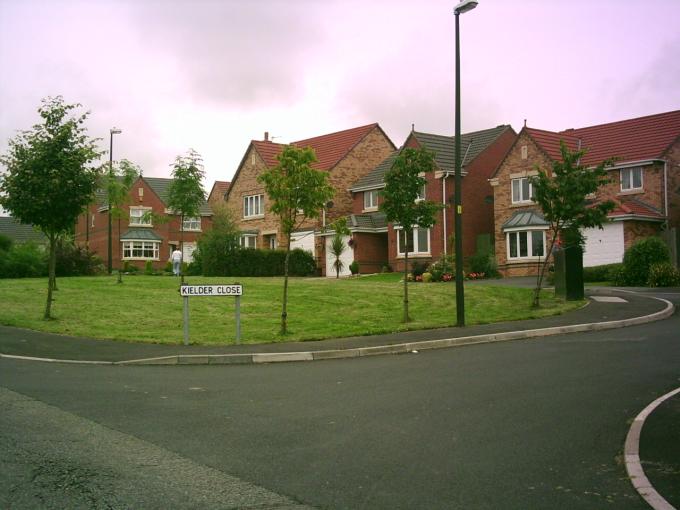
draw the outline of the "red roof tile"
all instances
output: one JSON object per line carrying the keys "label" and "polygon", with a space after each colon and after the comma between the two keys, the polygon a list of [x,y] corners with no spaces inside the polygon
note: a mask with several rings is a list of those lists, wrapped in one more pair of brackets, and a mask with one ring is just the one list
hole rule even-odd
{"label": "red roof tile", "polygon": [[661,213],[651,206],[637,199],[630,199],[617,202],[615,208],[607,215],[611,218],[614,218],[624,216],[637,216],[662,220],[664,217]]}
{"label": "red roof tile", "polygon": [[618,158],[617,163],[630,162],[660,158],[668,148],[680,135],[680,110],[593,126],[556,132],[545,131],[526,127],[527,131],[552,159],[560,158],[559,142],[562,138],[572,150],[577,148],[580,140],[582,148],[588,149],[581,162],[585,165],[595,165],[606,159],[614,157]]}
{"label": "red roof tile", "polygon": [[[328,171],[350,152],[353,147],[358,143],[373,129],[379,125],[375,123],[359,127],[298,141],[290,144],[302,148],[311,147],[315,152],[318,162],[312,166],[317,169]],[[282,150],[284,145],[267,141],[252,141],[268,168],[277,165],[276,157]]]}
{"label": "red roof tile", "polygon": [[208,200],[211,201],[217,199],[222,200],[224,196],[228,190],[231,182],[223,181],[215,181],[210,193]]}

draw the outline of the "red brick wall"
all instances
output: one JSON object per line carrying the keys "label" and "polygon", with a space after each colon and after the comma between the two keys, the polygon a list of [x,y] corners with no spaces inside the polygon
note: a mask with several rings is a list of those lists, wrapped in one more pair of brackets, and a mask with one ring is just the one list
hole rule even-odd
{"label": "red brick wall", "polygon": [[680,137],[665,155],[668,162],[667,169],[669,213],[669,224],[672,229],[674,227],[680,229]]}
{"label": "red brick wall", "polygon": [[646,237],[656,236],[660,233],[661,224],[656,222],[634,221],[624,221],[624,246],[626,251],[637,241]]}
{"label": "red brick wall", "polygon": [[357,232],[352,235],[353,241],[354,259],[359,265],[359,270],[361,274],[368,274],[381,272],[383,266],[388,263],[387,237],[387,233],[361,233]]}

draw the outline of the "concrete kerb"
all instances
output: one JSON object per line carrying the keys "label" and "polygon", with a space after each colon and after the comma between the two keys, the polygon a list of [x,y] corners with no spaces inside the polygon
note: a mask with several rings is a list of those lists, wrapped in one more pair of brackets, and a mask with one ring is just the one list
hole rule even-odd
{"label": "concrete kerb", "polygon": [[674,312],[674,305],[666,299],[646,296],[666,303],[665,309],[648,315],[615,321],[582,324],[488,334],[378,346],[331,350],[273,353],[194,355],[175,355],[151,358],[127,360],[115,362],[98,361],[61,360],[0,354],[0,357],[48,362],[113,365],[178,365],[251,364],[308,361],[349,358],[389,354],[401,354],[415,351],[436,349],[543,337],[569,333],[606,330],[648,323],[670,317]]}
{"label": "concrete kerb", "polygon": [[624,458],[627,472],[631,482],[635,489],[648,504],[655,510],[677,510],[660,495],[654,488],[649,480],[646,476],[640,461],[639,452],[639,445],[641,432],[645,422],[649,415],[660,405],[667,400],[680,392],[680,387],[658,398],[637,415],[632,424],[627,435],[624,448]]}

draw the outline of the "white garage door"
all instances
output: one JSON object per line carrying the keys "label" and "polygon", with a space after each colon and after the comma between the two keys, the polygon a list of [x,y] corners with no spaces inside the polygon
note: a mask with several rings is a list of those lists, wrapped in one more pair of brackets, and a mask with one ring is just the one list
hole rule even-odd
{"label": "white garage door", "polygon": [[193,253],[196,248],[196,242],[184,242],[183,245],[183,259],[182,257],[183,262],[190,263],[193,261]]}
{"label": "white garage door", "polygon": [[[348,236],[343,236],[343,240],[345,247],[345,249],[340,257],[340,261],[342,262],[342,267],[340,271],[340,276],[349,276],[351,273],[349,267],[353,260],[353,249],[348,244],[350,237]],[[334,278],[336,277],[336,271],[334,266],[335,258],[331,250],[331,247],[333,236],[327,236],[325,240],[326,264],[326,276]]]}
{"label": "white garage door", "polygon": [[603,229],[595,228],[584,229],[583,234],[585,238],[585,249],[583,261],[584,267],[588,267],[606,264],[622,262],[624,253],[624,241],[623,222],[615,222],[603,225]]}
{"label": "white garage door", "polygon": [[315,252],[314,231],[302,231],[293,233],[291,239],[291,249],[295,249],[299,248],[308,251],[315,256]]}

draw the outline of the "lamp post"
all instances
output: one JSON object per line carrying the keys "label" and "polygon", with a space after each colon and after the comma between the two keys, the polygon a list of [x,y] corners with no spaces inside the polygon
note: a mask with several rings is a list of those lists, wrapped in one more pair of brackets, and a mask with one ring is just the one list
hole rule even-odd
{"label": "lamp post", "polygon": [[[107,267],[109,276],[112,273],[112,225],[111,202],[110,198],[108,195],[108,187],[107,185],[108,219],[108,248],[107,252],[108,256],[108,262]],[[109,153],[110,157],[109,164],[109,179],[113,180],[113,159],[112,155],[113,139],[113,135],[123,133],[120,129],[114,127],[110,129],[110,149]]]}
{"label": "lamp post", "polygon": [[465,326],[464,297],[463,270],[462,227],[461,178],[462,166],[461,153],[461,124],[460,101],[460,78],[459,15],[475,8],[479,2],[475,0],[464,0],[454,8],[455,22],[455,166],[454,217],[455,259],[456,300],[457,326],[461,327]]}

